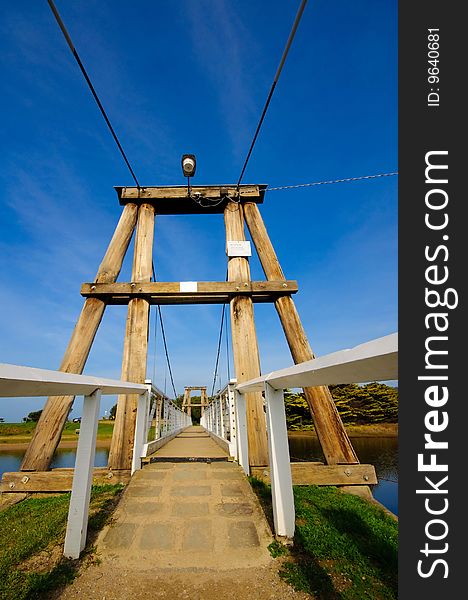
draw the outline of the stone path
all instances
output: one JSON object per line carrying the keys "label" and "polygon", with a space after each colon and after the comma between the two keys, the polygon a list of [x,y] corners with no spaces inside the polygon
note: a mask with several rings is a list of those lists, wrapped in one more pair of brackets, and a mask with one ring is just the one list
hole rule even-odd
{"label": "stone path", "polygon": [[227,458],[226,452],[216,443],[211,438],[201,426],[192,426],[185,430],[175,438],[166,444],[153,455],[157,458],[177,457],[180,458]]}
{"label": "stone path", "polygon": [[[162,598],[219,599],[220,594],[226,598],[303,598],[307,596],[292,591],[276,574],[276,565],[267,548],[273,537],[258,501],[240,467],[232,462],[215,461],[207,462],[153,462],[135,474],[124,492],[111,525],[103,529],[97,541],[97,550],[100,564],[88,567],[76,581],[63,592],[60,598]],[[164,451],[170,456],[180,456],[172,453],[184,450],[189,456],[226,455],[202,429],[191,428],[167,444]]]}

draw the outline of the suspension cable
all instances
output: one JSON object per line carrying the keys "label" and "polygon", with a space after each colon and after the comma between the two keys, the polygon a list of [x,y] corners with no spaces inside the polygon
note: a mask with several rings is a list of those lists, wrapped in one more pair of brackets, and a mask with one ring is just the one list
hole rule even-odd
{"label": "suspension cable", "polygon": [[155,310],[154,313],[154,326],[153,347],[153,362],[152,375],[152,379],[153,383],[155,382],[156,374],[156,355],[157,357],[156,351],[157,329],[157,310]]}
{"label": "suspension cable", "polygon": [[397,176],[399,174],[397,170],[396,172],[384,173],[355,177],[340,179],[333,180],[319,181],[308,183],[275,187],[269,187],[264,191],[275,191],[289,189],[293,189],[316,186],[349,182],[393,176]]}
{"label": "suspension cable", "polygon": [[230,364],[229,343],[229,338],[228,317],[228,311],[225,311],[225,315],[226,325],[225,329],[226,351],[226,356],[227,372],[227,376],[228,382],[229,384],[231,378],[230,375]]}
{"label": "suspension cable", "polygon": [[221,318],[220,328],[218,342],[216,360],[212,388],[211,392],[211,396],[213,396],[216,384],[216,380],[218,372],[219,361],[221,348],[222,338],[224,323],[225,309],[227,305],[223,304]]}
{"label": "suspension cable", "polygon": [[[177,399],[177,392],[175,386],[174,381],[168,349],[163,320],[160,305],[158,305],[158,310],[159,318],[161,329],[164,348],[165,352],[166,360],[171,382],[174,394],[174,399]],[[156,281],[156,277],[154,263],[152,260],[152,271],[153,281]]]}
{"label": "suspension cable", "polygon": [[61,30],[70,49],[83,75],[94,98],[107,125],[126,164],[137,187],[140,188],[140,185],[127,157],[120,142],[110,121],[94,87],[82,62],[67,30],[53,1],[54,0],[48,0],[48,3]]}
{"label": "suspension cable", "polygon": [[302,1],[297,13],[284,50],[278,67],[269,93],[259,121],[246,158],[240,175],[237,184],[237,189],[239,190],[240,185],[259,133],[268,109],[272,97],[281,73],[290,48],[292,43],[307,2],[307,0],[302,0]]}

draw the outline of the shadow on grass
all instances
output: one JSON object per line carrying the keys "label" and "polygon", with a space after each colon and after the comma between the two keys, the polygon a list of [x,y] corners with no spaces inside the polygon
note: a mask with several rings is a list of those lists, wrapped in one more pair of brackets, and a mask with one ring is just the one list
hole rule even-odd
{"label": "shadow on grass", "polygon": [[[0,599],[5,600],[27,600],[60,598],[64,589],[77,575],[84,562],[95,562],[94,543],[101,529],[110,518],[121,494],[122,486],[109,485],[93,487],[91,500],[86,547],[79,560],[66,559],[62,554],[70,494],[37,499],[31,498],[11,508],[10,515],[3,513],[3,518],[12,531],[11,536],[5,531],[2,538],[3,547],[0,553]],[[43,533],[38,533],[42,523],[51,523],[44,528]]]}
{"label": "shadow on grass", "polygon": [[[296,589],[304,591],[324,600],[360,600],[365,598],[375,600],[389,600],[397,597],[397,527],[395,522],[380,509],[360,498],[339,492],[336,488],[320,488],[312,486],[296,486],[294,490],[296,514],[296,529],[293,548],[288,548],[288,556],[284,559],[279,574]],[[270,486],[255,478],[250,478],[251,484],[259,499],[273,531],[273,517]],[[272,556],[282,555],[274,541]]]}
{"label": "shadow on grass", "polygon": [[[332,577],[316,558],[304,550],[300,538],[296,535],[294,541],[294,546],[283,552],[277,550],[273,552],[272,548],[277,548],[278,542],[271,544],[270,552],[274,558],[287,554],[290,560],[283,558],[279,573],[284,580],[297,590],[304,591],[313,595],[321,600],[342,600],[342,596],[336,588]],[[271,530],[274,531],[274,525],[271,495],[271,487],[255,477],[249,477],[249,481],[259,500]]]}
{"label": "shadow on grass", "polygon": [[380,580],[393,591],[396,598],[398,584],[397,580],[398,560],[394,545],[382,534],[381,530],[376,530],[369,525],[357,511],[344,508],[340,509],[333,508],[329,509],[322,508],[320,512],[337,531],[344,535],[349,536],[361,555],[367,557],[372,564]]}

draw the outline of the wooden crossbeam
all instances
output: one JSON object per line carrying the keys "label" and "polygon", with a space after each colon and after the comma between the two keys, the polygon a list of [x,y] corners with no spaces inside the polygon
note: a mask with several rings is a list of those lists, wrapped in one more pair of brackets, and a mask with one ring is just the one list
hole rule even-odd
{"label": "wooden crossbeam", "polygon": [[157,214],[222,214],[227,203],[233,200],[248,200],[255,203],[263,203],[266,185],[241,185],[238,190],[236,185],[191,186],[189,195],[187,186],[149,186],[140,188],[134,187],[115,187],[121,206],[131,202],[145,202],[153,205]]}
{"label": "wooden crossbeam", "polygon": [[94,283],[84,283],[81,288],[81,296],[99,298],[108,304],[117,305],[127,304],[130,299],[137,297],[143,298],[151,304],[220,304],[229,302],[234,296],[245,295],[251,297],[254,302],[272,302],[281,295],[297,293],[298,285],[296,281],[284,281],[265,281],[215,282],[161,282],[100,284]]}
{"label": "wooden crossbeam", "polygon": [[[294,485],[336,485],[340,486],[359,485],[373,485],[379,483],[373,466],[365,464],[356,464],[326,465],[316,462],[302,462],[300,463],[291,463],[291,468],[292,480]],[[268,467],[251,467],[251,475],[271,484],[270,471]]]}
{"label": "wooden crossbeam", "polygon": [[[0,493],[19,493],[27,492],[31,493],[48,492],[69,492],[72,488],[74,469],[54,469],[50,471],[18,472],[5,472],[0,483]],[[93,474],[93,484],[98,485],[122,483],[127,484],[130,480],[131,475],[129,470],[123,470],[113,471],[106,468],[95,468]]]}

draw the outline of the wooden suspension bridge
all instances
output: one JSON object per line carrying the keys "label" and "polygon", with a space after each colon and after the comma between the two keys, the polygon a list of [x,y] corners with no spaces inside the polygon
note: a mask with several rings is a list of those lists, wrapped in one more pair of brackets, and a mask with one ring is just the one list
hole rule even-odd
{"label": "wooden suspension bridge", "polygon": [[[72,491],[63,554],[78,559],[86,541],[91,483],[124,483],[126,488],[112,524],[101,532],[98,542],[104,567],[121,590],[113,594],[91,569],[79,585],[64,592],[63,598],[96,597],[120,598],[140,593],[141,576],[133,590],[127,573],[146,564],[151,568],[148,597],[153,597],[154,571],[160,569],[159,587],[180,583],[182,590],[188,570],[195,579],[201,563],[219,578],[222,571],[232,573],[215,597],[232,588],[238,572],[232,569],[250,568],[249,597],[281,597],[284,591],[277,588],[263,596],[257,580],[261,568],[270,564],[267,546],[275,536],[291,540],[295,529],[293,485],[334,485],[372,500],[371,486],[378,483],[373,465],[360,464],[337,410],[327,384],[397,379],[397,334],[316,359],[308,340],[292,296],[298,292],[298,282],[286,279],[260,213],[267,185],[243,185],[242,179],[307,1],[302,0],[237,184],[190,186],[190,177],[195,172],[195,156],[184,155],[192,165],[187,186],[140,186],[106,113],[53,1],[47,0],[136,185],[115,188],[123,212],[93,282],[82,283],[84,302],[58,372],[10,365],[0,365],[0,397],[49,396],[18,472],[4,474],[0,486],[1,493],[12,497],[32,493]],[[146,378],[150,306],[168,304],[229,304],[235,378],[213,397],[208,399],[205,387],[186,386],[181,408]],[[156,216],[217,214],[224,217],[228,274],[226,281],[154,281],[153,244]],[[105,310],[111,304],[128,306],[120,381],[82,375]],[[283,390],[302,386],[324,456],[324,462],[291,464],[288,446]],[[253,307],[258,302],[275,305],[295,366],[262,376]],[[85,396],[75,469],[49,469],[76,394]],[[94,469],[97,427],[101,395],[118,394],[117,412],[107,468]],[[271,483],[274,525],[272,533],[245,476],[253,475]],[[246,227],[266,277],[261,281],[251,281],[249,259],[253,250],[246,238]],[[135,232],[131,282],[117,280]],[[201,412],[200,426],[192,426],[191,411],[196,406]],[[200,403],[192,403],[191,391],[200,390]],[[165,597],[186,597],[166,588]],[[303,597],[288,590],[288,597]]]}
{"label": "wooden suspension bridge", "polygon": [[[227,186],[181,187],[116,188],[123,212],[94,281],[82,285],[84,304],[58,373],[3,365],[0,374],[0,394],[4,396],[49,395],[19,472],[4,474],[0,490],[7,494],[73,491],[64,554],[77,558],[85,543],[91,481],[128,482],[130,498],[143,482],[156,481],[158,489],[165,490],[162,464],[173,464],[175,481],[198,477],[194,475],[176,475],[176,465],[186,461],[182,474],[200,463],[230,462],[229,470],[211,470],[203,475],[218,482],[216,473],[231,473],[237,481],[250,474],[272,483],[275,534],[290,539],[294,533],[293,484],[337,485],[348,491],[372,498],[369,486],[378,483],[373,465],[360,465],[326,384],[397,379],[397,334],[317,359],[312,352],[292,297],[298,288],[295,281],[286,280],[258,209],[264,198],[265,185]],[[186,386],[182,410],[146,379],[149,305],[195,303],[230,303],[232,348],[236,377],[208,403],[205,387]],[[155,215],[180,214],[224,214],[228,271],[228,282],[152,282],[153,240]],[[101,320],[107,305],[128,304],[121,381],[102,380],[81,375]],[[326,462],[290,464],[283,396],[284,388],[303,387]],[[275,305],[296,366],[266,375],[261,374],[254,316],[254,303],[266,301]],[[86,395],[75,471],[49,468],[76,393]],[[118,393],[117,413],[107,469],[93,469],[100,394]],[[251,282],[249,263],[251,249],[244,233],[246,223],[267,279]],[[132,281],[123,284],[116,280],[135,229]],[[201,390],[201,428],[194,430],[190,414],[192,390]],[[257,539],[266,524],[261,518],[247,527],[246,539]],[[219,488],[208,503],[208,514],[215,514],[221,492]],[[204,199],[206,208],[187,200],[188,193]],[[156,546],[170,532],[157,527]],[[171,550],[183,549],[182,537]],[[114,532],[103,545],[119,538]],[[149,468],[154,475],[138,475]],[[142,496],[152,496],[151,485]],[[213,537],[209,547],[219,547]],[[182,508],[177,520],[185,519]]]}

